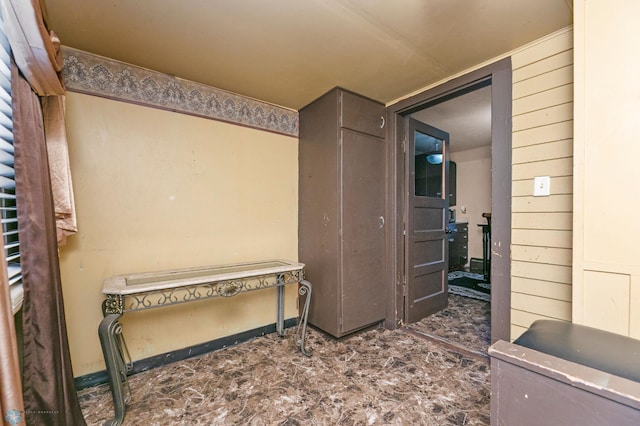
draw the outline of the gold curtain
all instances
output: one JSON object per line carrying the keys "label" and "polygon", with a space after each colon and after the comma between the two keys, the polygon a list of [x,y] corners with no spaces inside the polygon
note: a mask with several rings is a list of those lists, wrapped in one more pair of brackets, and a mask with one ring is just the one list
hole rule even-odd
{"label": "gold curtain", "polygon": [[58,245],[65,245],[67,236],[77,233],[75,206],[69,161],[68,147],[67,143],[64,120],[65,96],[48,96],[40,98],[41,102],[44,120],[44,128],[53,195],[57,237]]}
{"label": "gold curtain", "polygon": [[35,92],[41,99],[45,128],[45,132],[53,192],[58,245],[65,244],[67,236],[77,232],[72,180],[70,170],[64,116],[65,91],[60,78],[63,63],[60,48],[60,41],[56,35],[45,26],[41,2],[36,0],[3,0],[2,4],[7,34],[17,66]]}

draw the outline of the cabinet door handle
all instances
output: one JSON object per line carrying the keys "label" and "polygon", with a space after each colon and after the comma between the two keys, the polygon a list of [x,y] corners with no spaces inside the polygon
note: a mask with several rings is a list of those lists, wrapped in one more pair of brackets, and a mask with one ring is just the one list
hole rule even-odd
{"label": "cabinet door handle", "polygon": [[381,121],[380,128],[384,128],[385,124],[385,120],[384,116],[379,117],[381,118]]}
{"label": "cabinet door handle", "polygon": [[379,228],[383,228],[385,223],[385,220],[383,216],[380,216],[379,219],[379,224],[380,222]]}

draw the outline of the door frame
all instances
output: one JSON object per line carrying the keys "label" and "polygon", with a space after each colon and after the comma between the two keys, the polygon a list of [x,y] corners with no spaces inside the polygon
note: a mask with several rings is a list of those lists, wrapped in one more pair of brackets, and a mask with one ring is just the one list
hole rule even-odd
{"label": "door frame", "polygon": [[404,129],[403,120],[405,116],[443,97],[457,93],[483,80],[491,78],[492,96],[492,142],[491,146],[492,170],[492,198],[491,331],[491,342],[510,339],[511,285],[511,241],[512,129],[512,75],[511,58],[508,57],[407,98],[387,107],[387,175],[388,179],[386,215],[390,219],[386,228],[387,270],[387,279],[389,283],[385,324],[386,328],[395,329],[404,323],[406,283],[404,237],[403,233],[405,200],[405,156],[403,151]]}

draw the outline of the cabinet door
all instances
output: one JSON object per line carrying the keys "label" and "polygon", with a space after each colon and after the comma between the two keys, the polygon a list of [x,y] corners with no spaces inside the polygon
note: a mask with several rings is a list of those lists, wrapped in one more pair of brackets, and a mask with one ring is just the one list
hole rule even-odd
{"label": "cabinet door", "polygon": [[382,138],[384,137],[385,127],[384,117],[385,113],[385,106],[369,99],[347,92],[342,91],[341,94],[341,127],[350,129],[365,133]]}
{"label": "cabinet door", "polygon": [[342,333],[356,330],[384,319],[385,315],[384,257],[385,253],[384,205],[385,183],[385,140],[349,130],[341,130],[341,207],[342,317]]}

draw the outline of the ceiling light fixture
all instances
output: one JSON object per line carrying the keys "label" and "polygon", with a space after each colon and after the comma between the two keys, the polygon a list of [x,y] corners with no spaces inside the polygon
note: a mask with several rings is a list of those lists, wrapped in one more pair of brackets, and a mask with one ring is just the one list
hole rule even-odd
{"label": "ceiling light fixture", "polygon": [[434,148],[426,155],[426,159],[429,164],[435,165],[442,164],[443,160],[443,155],[441,149],[439,149],[439,143],[436,141],[434,145]]}
{"label": "ceiling light fixture", "polygon": [[443,155],[440,153],[435,153],[433,154],[428,154],[426,158],[428,163],[434,165],[442,164],[443,160]]}

